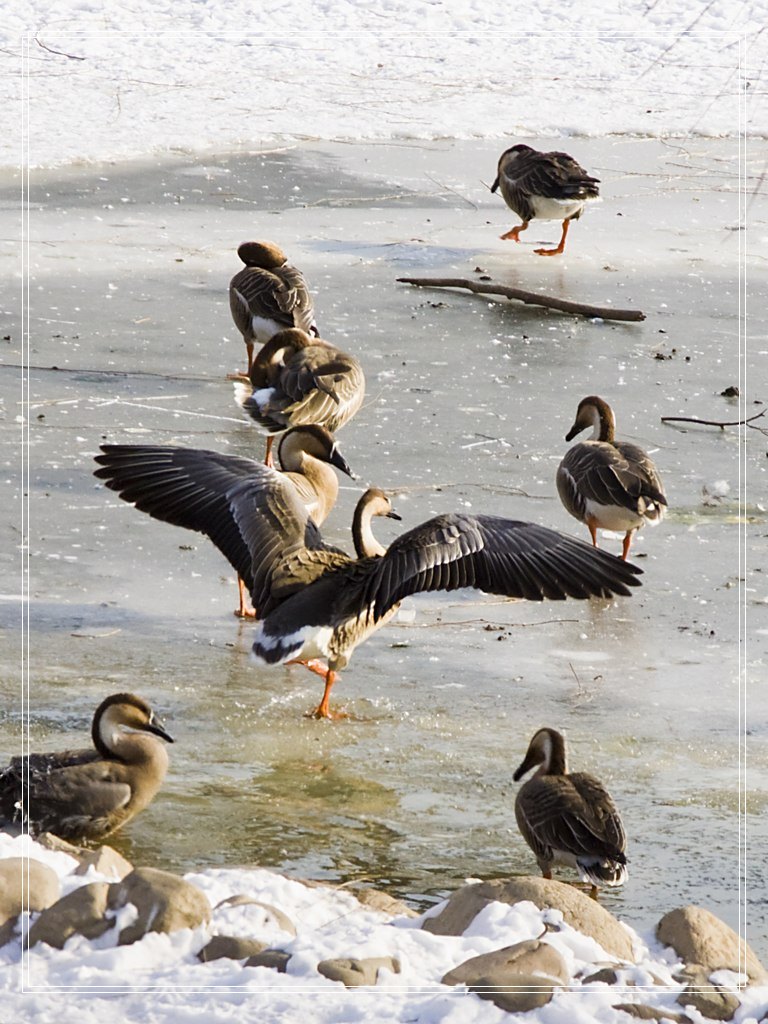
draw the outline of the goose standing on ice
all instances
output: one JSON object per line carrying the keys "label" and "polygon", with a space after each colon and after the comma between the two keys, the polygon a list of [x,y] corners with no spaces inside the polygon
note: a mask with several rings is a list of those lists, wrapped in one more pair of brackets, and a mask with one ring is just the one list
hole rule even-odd
{"label": "goose standing on ice", "polygon": [[499,237],[520,242],[519,235],[533,219],[562,221],[562,234],[558,246],[553,249],[534,249],[535,254],[552,256],[563,253],[570,222],[579,218],[588,202],[599,201],[599,179],[591,176],[568,154],[560,152],[540,152],[522,143],[505,150],[499,159],[496,178],[491,188],[492,193],[499,189],[508,207],[524,222]]}
{"label": "goose standing on ice", "polygon": [[237,251],[245,267],[232,278],[229,288],[230,308],[235,323],[242,335],[247,349],[248,364],[246,375],[251,371],[255,344],[263,345],[276,333],[284,329],[296,327],[317,336],[313,303],[304,279],[300,271],[288,263],[285,253],[271,241],[241,243]]}
{"label": "goose standing on ice", "polygon": [[288,546],[270,563],[261,556],[266,538],[260,520],[251,520],[247,541],[255,559],[253,600],[264,613],[257,627],[253,648],[256,659],[268,664],[298,661],[324,677],[326,690],[313,716],[320,718],[334,717],[329,708],[329,696],[339,670],[349,664],[354,648],[393,617],[402,599],[416,593],[470,587],[494,594],[537,601],[628,595],[642,570],[565,535],[535,524],[496,517],[453,513],[436,516],[400,536],[385,551],[375,540],[370,527],[372,516],[392,516],[390,501],[379,489],[369,489],[359,501],[352,526],[357,559],[328,547],[304,514],[294,516],[292,542],[287,530],[282,534]]}
{"label": "goose standing on ice", "polygon": [[273,435],[302,424],[319,424],[334,433],[350,420],[360,408],[365,394],[365,378],[358,360],[321,339],[312,336],[297,327],[280,331],[264,344],[254,359],[248,376],[233,376],[237,404],[268,434],[265,463],[272,466]]}
{"label": "goose standing on ice", "polygon": [[627,560],[633,533],[647,523],[657,525],[664,516],[667,500],[659,474],[654,463],[642,448],[629,442],[615,440],[615,417],[609,404],[597,396],[588,396],[579,403],[575,421],[565,438],[567,442],[589,427],[593,428],[593,437],[570,448],[558,467],[556,482],[561,501],[569,513],[588,527],[593,545],[597,548],[597,528],[625,532],[622,557]]}

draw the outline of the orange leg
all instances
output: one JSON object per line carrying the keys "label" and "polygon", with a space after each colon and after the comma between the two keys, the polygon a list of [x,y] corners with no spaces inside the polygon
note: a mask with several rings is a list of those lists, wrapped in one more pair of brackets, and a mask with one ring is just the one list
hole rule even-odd
{"label": "orange leg", "polygon": [[321,659],[311,659],[307,660],[295,659],[285,664],[300,664],[325,679],[325,687],[323,696],[319,705],[313,712],[307,713],[307,717],[318,719],[324,718],[332,720],[349,717],[345,712],[331,711],[329,705],[330,692],[337,678],[337,673],[330,669]]}
{"label": "orange leg", "polygon": [[551,870],[547,869],[548,870],[542,870],[542,876],[544,879],[551,880],[552,878],[552,874]]}
{"label": "orange leg", "polygon": [[503,240],[513,240],[519,243],[519,233],[526,230],[530,222],[525,220],[522,224],[517,226],[499,237]]}
{"label": "orange leg", "polygon": [[239,608],[233,613],[240,618],[257,619],[257,611],[250,606],[247,597],[247,591],[244,583],[242,579],[238,576],[239,600]]}
{"label": "orange leg", "polygon": [[272,435],[267,436],[267,443],[265,457],[265,465],[270,468],[274,468],[274,461],[272,453],[273,441],[274,440]]}
{"label": "orange leg", "polygon": [[300,664],[324,678],[325,682],[324,694],[318,707],[312,712],[307,714],[307,717],[333,719],[349,717],[343,712],[335,712],[330,710],[329,703],[330,692],[337,678],[337,673],[330,669],[321,659],[313,659],[307,660],[295,659],[285,664]]}
{"label": "orange leg", "polygon": [[593,547],[598,548],[597,539],[597,532],[598,524],[597,520],[589,516],[585,521],[588,527],[592,541]]}
{"label": "orange leg", "polygon": [[565,242],[569,227],[570,220],[563,220],[563,229],[560,242],[557,248],[548,250],[549,249],[534,249],[535,254],[552,256],[561,254],[564,250]]}
{"label": "orange leg", "polygon": [[590,896],[593,900],[598,901],[598,887],[593,884],[590,889]]}
{"label": "orange leg", "polygon": [[324,693],[321,702],[315,710],[310,716],[318,719],[325,718],[330,719],[346,717],[342,712],[331,712],[329,705],[329,699],[331,690],[337,678],[337,674],[329,668],[326,675]]}
{"label": "orange leg", "polygon": [[327,664],[319,659],[312,659],[308,660],[302,659],[294,659],[285,663],[288,665],[298,664],[321,676],[325,679],[329,671]]}
{"label": "orange leg", "polygon": [[622,559],[626,561],[628,557],[631,544],[632,536],[633,531],[627,531],[623,540],[623,544]]}
{"label": "orange leg", "polygon": [[248,365],[248,367],[246,372],[246,376],[250,376],[250,372],[253,364],[253,358],[254,346],[253,342],[246,342]]}

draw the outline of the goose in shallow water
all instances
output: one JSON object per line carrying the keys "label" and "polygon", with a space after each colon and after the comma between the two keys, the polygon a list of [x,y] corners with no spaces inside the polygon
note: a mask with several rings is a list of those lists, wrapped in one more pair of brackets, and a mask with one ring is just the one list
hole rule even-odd
{"label": "goose in shallow water", "polygon": [[498,163],[497,176],[491,188],[492,193],[499,189],[507,204],[524,222],[499,237],[520,242],[519,234],[526,229],[532,219],[562,220],[562,236],[556,249],[535,249],[536,254],[552,256],[563,253],[570,222],[579,218],[588,202],[599,200],[599,179],[592,177],[568,154],[560,152],[540,152],[526,145],[519,144],[507,149],[501,156]]}
{"label": "goose in shallow water", "polygon": [[263,538],[254,519],[247,541],[254,557],[254,600],[265,613],[257,626],[253,650],[257,660],[270,664],[300,661],[325,677],[325,691],[314,717],[330,717],[329,696],[338,671],[347,665],[356,646],[392,618],[402,599],[414,593],[470,587],[489,593],[532,600],[601,597],[630,593],[628,587],[639,585],[639,569],[558,532],[535,524],[491,516],[473,516],[457,513],[438,515],[400,536],[386,551],[376,543],[370,528],[372,515],[391,515],[391,505],[382,491],[372,489],[364,494],[357,507],[352,529],[357,559],[328,548],[310,522],[297,520],[293,539],[284,535],[286,546],[271,562],[262,557]]}
{"label": "goose in shallow water", "polygon": [[638,445],[614,439],[615,419],[612,409],[604,400],[596,396],[588,396],[579,403],[575,421],[565,439],[570,442],[581,431],[594,427],[592,438],[569,449],[559,466],[556,477],[557,488],[562,502],[569,513],[588,526],[593,545],[597,547],[597,528],[625,532],[622,558],[628,557],[633,533],[646,523],[657,525],[663,517],[667,501],[659,474],[653,461]]}
{"label": "goose in shallow water", "polygon": [[9,766],[0,772],[0,809],[5,825],[18,821],[33,834],[49,831],[67,839],[101,839],[121,827],[151,802],[165,777],[169,762],[164,742],[173,742],[145,699],[130,693],[119,693],[106,698],[95,711],[92,726],[93,749],[35,754],[14,758]]}
{"label": "goose in shallow water", "polygon": [[538,771],[518,791],[515,806],[517,824],[525,840],[534,853],[544,877],[550,879],[553,864],[560,864],[576,868],[582,881],[589,882],[595,897],[599,886],[618,886],[626,880],[626,838],[619,814],[610,796],[600,781],[586,773],[568,773],[565,742],[563,735],[551,728],[541,728],[531,739],[526,755],[513,777],[517,782],[538,764]]}
{"label": "goose in shallow water", "polygon": [[329,695],[339,669],[347,665],[356,646],[389,620],[404,597],[418,592],[473,587],[491,593],[533,600],[602,597],[629,593],[641,570],[578,540],[534,524],[495,517],[452,514],[437,516],[403,535],[386,551],[376,540],[370,527],[373,516],[397,518],[385,493],[370,488],[358,502],[353,521],[353,536],[357,559],[323,542],[319,529],[294,488],[265,488],[258,478],[225,475],[232,471],[219,456],[214,473],[205,463],[161,470],[159,478],[150,472],[138,483],[143,492],[152,481],[152,515],[207,533],[245,581],[260,616],[253,649],[257,660],[270,665],[298,660],[323,676],[326,690],[314,716],[330,718]]}
{"label": "goose in shallow water", "polygon": [[252,364],[249,376],[233,377],[237,404],[268,434],[266,464],[271,465],[272,436],[294,426],[311,423],[322,425],[334,433],[353,417],[361,406],[365,392],[365,381],[362,369],[357,359],[298,328],[278,332],[261,348]]}
{"label": "goose in shallow water", "polygon": [[246,458],[206,450],[146,445],[102,445],[95,474],[123,499],[154,518],[205,533],[221,551],[238,573],[240,605],[235,615],[252,618],[256,613],[246,605],[245,590],[253,591],[252,555],[244,539],[244,521],[251,515],[262,516],[271,528],[270,545],[278,545],[285,529],[292,539],[296,530],[289,518],[298,511],[316,526],[324,522],[338,496],[338,480],[332,466],[351,476],[351,470],[336,446],[333,436],[321,426],[312,425],[292,428],[281,437],[277,452],[282,472]]}
{"label": "goose in shallow water", "polygon": [[284,329],[296,327],[314,335],[318,334],[314,318],[313,303],[302,274],[288,262],[282,250],[271,241],[241,243],[237,251],[245,267],[232,278],[229,288],[230,308],[235,323],[242,335],[247,348],[248,360],[247,374],[252,368],[254,345],[264,345],[276,333]]}

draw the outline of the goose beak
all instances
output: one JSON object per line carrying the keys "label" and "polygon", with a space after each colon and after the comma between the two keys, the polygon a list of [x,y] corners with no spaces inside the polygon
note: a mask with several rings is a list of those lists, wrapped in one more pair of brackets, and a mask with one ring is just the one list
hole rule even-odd
{"label": "goose beak", "polygon": [[495,193],[496,192],[499,186],[499,177],[497,176],[489,190],[493,193]]}
{"label": "goose beak", "polygon": [[575,422],[574,424],[566,435],[565,438],[566,442],[571,440],[585,428],[580,426]]}
{"label": "goose beak", "polygon": [[145,728],[148,731],[160,737],[170,744],[175,742],[171,735],[166,731],[159,720],[153,715],[150,719]]}
{"label": "goose beak", "polygon": [[390,510],[386,515],[387,518],[393,519],[398,521],[402,521],[402,517],[397,513],[393,510]]}
{"label": "goose beak", "polygon": [[341,454],[336,446],[334,444],[329,460],[331,464],[354,480],[357,479],[355,475],[350,468],[346,460]]}
{"label": "goose beak", "polygon": [[517,782],[535,766],[541,762],[541,758],[536,754],[532,755],[529,753],[514,773],[513,776],[513,781]]}

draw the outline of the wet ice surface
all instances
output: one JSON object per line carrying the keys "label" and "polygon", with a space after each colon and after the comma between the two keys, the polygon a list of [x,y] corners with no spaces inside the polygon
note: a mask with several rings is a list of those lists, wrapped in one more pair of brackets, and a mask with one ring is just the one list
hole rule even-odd
{"label": "wet ice surface", "polygon": [[[497,240],[517,219],[489,192],[499,147],[493,143],[303,148],[171,165],[112,165],[35,175],[31,216],[30,543],[32,742],[42,750],[85,740],[92,710],[107,693],[132,688],[152,699],[175,738],[170,775],[158,799],[114,843],[135,861],[182,870],[216,864],[256,864],[303,876],[339,880],[364,878],[423,907],[465,879],[533,872],[536,865],[514,826],[512,775],[535,728],[546,724],[567,730],[573,766],[604,778],[622,811],[630,841],[630,881],[601,900],[626,921],[647,928],[672,906],[699,902],[738,927],[739,611],[744,595],[749,643],[746,827],[750,850],[748,939],[766,956],[764,850],[768,720],[756,693],[768,636],[764,434],[729,429],[665,427],[662,414],[732,421],[762,409],[764,343],[752,340],[746,405],[719,395],[738,381],[739,215],[736,142],[574,141],[566,148],[603,181],[604,202],[572,227],[563,259],[539,260],[532,248],[558,240],[556,223],[532,224],[520,245]],[[651,451],[663,476],[672,509],[663,525],[641,532],[634,547],[645,585],[629,600],[532,605],[467,594],[423,595],[357,651],[333,695],[354,717],[328,725],[302,717],[319,700],[321,681],[299,667],[264,670],[248,662],[252,626],[236,622],[234,574],[206,538],[150,520],[102,489],[90,474],[99,442],[175,443],[261,457],[264,440],[238,415],[225,374],[244,365],[245,349],[230,319],[226,289],[240,240],[277,239],[308,278],[323,336],[359,355],[369,380],[366,405],[338,440],[360,483],[345,481],[323,533],[348,549],[352,508],[367,483],[389,488],[404,522],[376,524],[383,543],[439,511],[462,510],[529,519],[588,538],[555,497],[554,475],[579,398],[595,392],[612,402],[620,434]],[[5,524],[1,621],[13,631],[19,623],[21,349],[19,321],[5,310],[3,461],[13,513]],[[469,295],[397,285],[398,275],[479,277],[476,267],[502,283],[593,303],[644,309],[644,324],[598,323]],[[10,632],[2,656],[6,709],[0,729],[6,755],[19,749],[19,643]],[[747,482],[747,572],[739,564],[739,479]],[[14,181],[0,193],[6,238],[19,229]],[[760,200],[750,207],[752,238],[766,230]],[[2,277],[13,285],[18,264],[5,256]]]}

